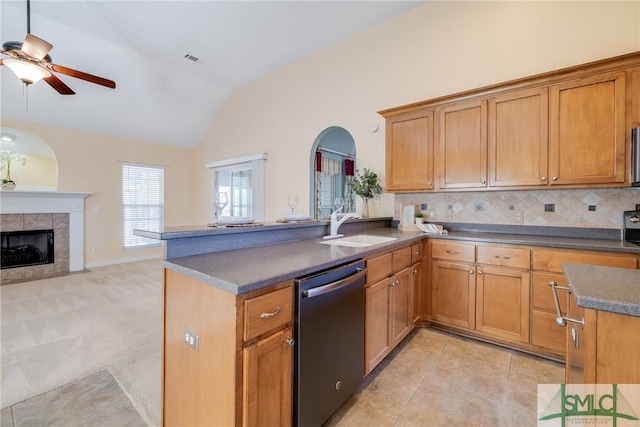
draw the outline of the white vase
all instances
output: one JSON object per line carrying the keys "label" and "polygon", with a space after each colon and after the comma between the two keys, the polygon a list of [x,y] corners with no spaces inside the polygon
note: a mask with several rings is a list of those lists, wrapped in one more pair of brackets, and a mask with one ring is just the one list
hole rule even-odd
{"label": "white vase", "polygon": [[0,188],[3,190],[11,190],[15,189],[16,185],[14,181],[6,181],[1,184],[0,183]]}
{"label": "white vase", "polygon": [[415,224],[422,224],[423,222],[423,218],[421,217],[416,217],[415,220]]}

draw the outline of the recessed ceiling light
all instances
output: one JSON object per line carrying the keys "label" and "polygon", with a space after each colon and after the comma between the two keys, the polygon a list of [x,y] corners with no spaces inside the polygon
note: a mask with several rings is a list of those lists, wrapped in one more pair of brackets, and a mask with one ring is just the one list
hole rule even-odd
{"label": "recessed ceiling light", "polygon": [[16,141],[17,137],[14,135],[10,133],[1,133],[0,136],[0,140],[4,142],[12,142]]}

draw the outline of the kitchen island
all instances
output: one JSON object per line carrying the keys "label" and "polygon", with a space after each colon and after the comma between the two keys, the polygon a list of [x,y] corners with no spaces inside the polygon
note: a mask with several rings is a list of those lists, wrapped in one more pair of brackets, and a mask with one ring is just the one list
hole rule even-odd
{"label": "kitchen island", "polygon": [[[621,241],[615,230],[588,230],[588,240],[584,229],[446,224],[449,235],[431,235],[394,228],[391,217],[346,222],[339,231],[347,235],[364,234],[394,238],[391,242],[360,248],[321,244],[329,229],[327,221],[292,224],[269,224],[238,228],[182,227],[166,229],[159,233],[138,230],[136,234],[163,240],[165,245],[164,276],[165,301],[163,359],[163,424],[255,425],[267,415],[273,424],[288,425],[291,420],[294,330],[294,286],[293,279],[363,258],[370,269],[383,271],[382,276],[366,275],[371,304],[367,303],[367,322],[376,326],[364,334],[384,328],[405,332],[410,329],[392,327],[389,321],[397,318],[395,309],[410,315],[409,328],[418,321],[447,324],[433,317],[432,284],[439,279],[433,269],[454,266],[458,261],[437,260],[431,249],[434,245],[463,245],[472,259],[462,270],[470,291],[464,301],[457,297],[450,300],[451,307],[464,304],[469,308],[481,307],[467,326],[452,328],[455,332],[548,356],[550,349],[534,340],[551,335],[546,328],[536,332],[535,323],[542,314],[556,331],[553,314],[533,306],[550,295],[547,277],[563,277],[560,262],[567,259],[591,263],[606,262],[636,268],[640,257],[640,247]],[[492,325],[490,313],[513,314],[507,323]],[[378,334],[383,356],[392,348],[383,342],[387,336]],[[517,293],[501,291],[502,276]],[[396,268],[393,260],[396,254],[406,260]],[[455,246],[447,256],[457,257]],[[562,335],[562,354],[564,358],[565,339]],[[542,289],[543,297],[536,297],[537,289]],[[380,362],[377,358],[369,366]]]}
{"label": "kitchen island", "polygon": [[565,374],[567,383],[588,384],[640,384],[640,291],[640,270],[567,263],[563,267],[569,280],[570,296],[567,317],[568,339]]}

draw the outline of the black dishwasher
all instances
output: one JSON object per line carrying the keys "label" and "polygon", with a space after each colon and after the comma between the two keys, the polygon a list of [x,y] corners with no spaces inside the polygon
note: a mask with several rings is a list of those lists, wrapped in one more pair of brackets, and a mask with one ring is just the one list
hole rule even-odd
{"label": "black dishwasher", "polygon": [[356,391],[362,380],[364,372],[364,351],[365,261],[359,260],[308,276],[296,279],[296,336],[294,380],[294,425],[301,427],[313,427],[320,426]]}

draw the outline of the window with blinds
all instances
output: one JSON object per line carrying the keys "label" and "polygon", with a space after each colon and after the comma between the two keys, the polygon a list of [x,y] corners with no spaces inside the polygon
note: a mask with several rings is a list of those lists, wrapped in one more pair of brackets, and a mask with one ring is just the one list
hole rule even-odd
{"label": "window with blinds", "polygon": [[124,163],[122,167],[123,176],[122,185],[123,219],[123,249],[140,249],[161,246],[161,242],[157,240],[134,235],[132,230],[139,229],[154,231],[161,231],[163,224],[163,191],[164,171],[162,167]]}

